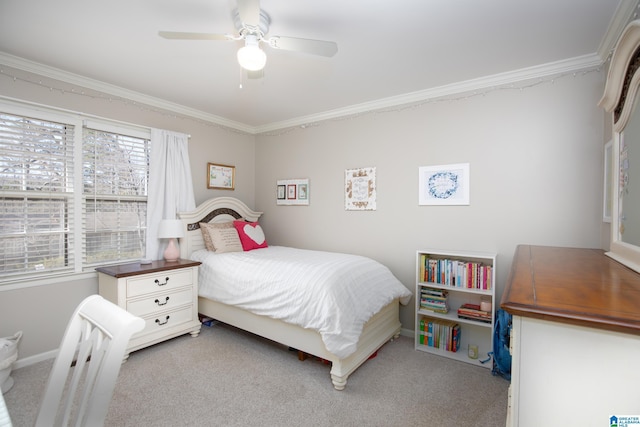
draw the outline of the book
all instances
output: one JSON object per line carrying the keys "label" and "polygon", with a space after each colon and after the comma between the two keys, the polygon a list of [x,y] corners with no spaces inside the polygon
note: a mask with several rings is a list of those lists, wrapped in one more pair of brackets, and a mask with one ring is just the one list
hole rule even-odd
{"label": "book", "polygon": [[419,270],[420,281],[434,283],[446,286],[474,289],[490,290],[492,286],[492,278],[493,270],[491,265],[485,265],[480,262],[473,262],[451,259],[436,259],[430,258],[428,254],[421,254]]}
{"label": "book", "polygon": [[460,349],[461,335],[461,330],[459,325],[454,321],[435,319],[421,319],[421,326],[423,321],[425,331],[420,336],[420,344],[430,347],[441,349],[447,351],[456,352]]}
{"label": "book", "polygon": [[448,292],[445,290],[433,288],[422,287],[421,290],[421,294],[425,295],[429,295],[435,297],[445,298],[448,296]]}
{"label": "book", "polygon": [[435,288],[423,287],[422,286],[420,294],[420,307],[426,310],[445,314],[449,312],[448,297],[448,292],[445,290]]}
{"label": "book", "polygon": [[471,320],[475,321],[489,324],[491,323],[491,319],[487,319],[474,317],[462,315],[458,314],[458,318],[467,320]]}
{"label": "book", "polygon": [[465,303],[457,310],[457,314],[459,318],[464,318],[464,319],[481,321],[487,323],[491,323],[492,312],[483,311],[480,309],[480,305],[476,304],[469,303]]}

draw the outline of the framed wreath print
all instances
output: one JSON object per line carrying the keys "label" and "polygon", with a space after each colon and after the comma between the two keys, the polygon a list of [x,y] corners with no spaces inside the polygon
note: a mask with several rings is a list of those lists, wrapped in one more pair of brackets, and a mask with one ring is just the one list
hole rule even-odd
{"label": "framed wreath print", "polygon": [[211,163],[207,163],[207,189],[219,189],[234,190],[235,182],[235,167],[233,166]]}
{"label": "framed wreath print", "polygon": [[309,205],[309,179],[289,179],[287,180],[278,180],[276,188],[276,205]]}
{"label": "framed wreath print", "polygon": [[419,167],[419,205],[469,205],[469,163],[462,163],[456,164],[434,166]]}

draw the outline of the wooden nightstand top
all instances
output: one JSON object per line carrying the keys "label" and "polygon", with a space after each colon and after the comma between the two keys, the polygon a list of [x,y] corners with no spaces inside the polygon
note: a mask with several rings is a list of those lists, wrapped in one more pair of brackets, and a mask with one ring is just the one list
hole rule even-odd
{"label": "wooden nightstand top", "polygon": [[170,270],[199,266],[202,262],[182,259],[178,259],[177,261],[169,262],[162,260],[153,261],[149,264],[141,264],[140,262],[100,267],[96,268],[97,271],[117,278],[133,276]]}

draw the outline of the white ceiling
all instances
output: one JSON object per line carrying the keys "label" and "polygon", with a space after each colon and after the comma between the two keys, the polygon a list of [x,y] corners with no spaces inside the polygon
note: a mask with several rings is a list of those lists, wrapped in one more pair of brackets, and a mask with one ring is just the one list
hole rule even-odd
{"label": "white ceiling", "polygon": [[234,55],[242,42],[166,40],[158,36],[158,30],[198,32],[235,33],[232,16],[236,0],[0,0],[0,64],[47,71],[58,77],[62,75],[98,87],[122,90],[131,97],[164,102],[253,133],[320,118],[415,100],[443,92],[443,88],[480,86],[484,83],[562,72],[604,62],[625,23],[635,12],[637,0],[263,0],[260,7],[272,18],[268,34],[335,41],[339,51],[332,59],[265,47],[268,58],[263,79],[251,80],[244,78]]}

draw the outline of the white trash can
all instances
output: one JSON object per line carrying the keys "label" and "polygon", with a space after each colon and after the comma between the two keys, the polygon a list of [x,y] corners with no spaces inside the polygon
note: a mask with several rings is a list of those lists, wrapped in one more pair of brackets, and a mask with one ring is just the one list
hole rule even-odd
{"label": "white trash can", "polygon": [[22,331],[18,331],[14,336],[10,337],[0,338],[0,389],[3,394],[7,392],[13,385],[14,381],[12,377],[10,376],[13,363],[18,359],[18,344],[22,336]]}

